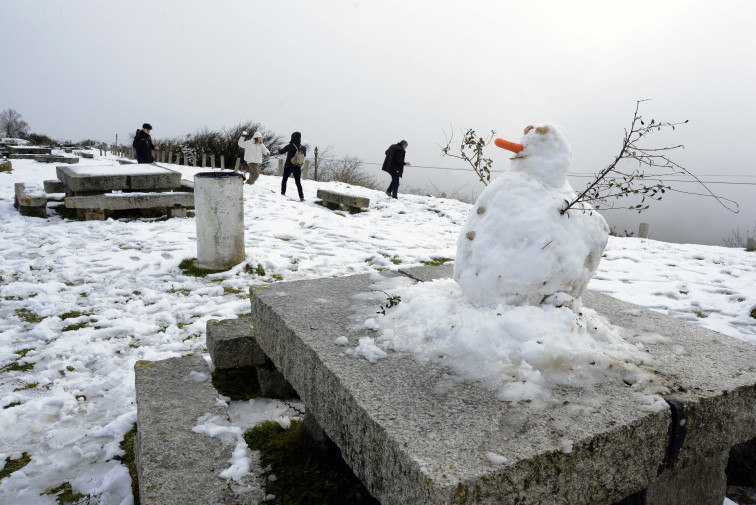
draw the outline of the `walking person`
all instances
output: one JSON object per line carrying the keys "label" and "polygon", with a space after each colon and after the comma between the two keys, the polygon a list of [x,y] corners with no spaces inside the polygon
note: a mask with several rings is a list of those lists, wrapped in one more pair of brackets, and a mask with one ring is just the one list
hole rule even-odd
{"label": "walking person", "polygon": [[293,174],[298,191],[300,201],[304,201],[304,197],[301,182],[301,167],[304,162],[306,154],[306,147],[301,144],[301,132],[292,132],[290,143],[283,147],[279,146],[278,154],[286,154],[287,156],[284,166],[284,171],[281,186],[281,194],[286,195],[287,179]]}
{"label": "walking person", "polygon": [[390,146],[385,152],[386,156],[381,170],[388,172],[392,178],[391,183],[386,191],[387,195],[397,200],[398,196],[399,180],[403,174],[404,167],[412,165],[408,162],[405,162],[405,156],[408,145],[407,141],[402,140],[398,143]]}
{"label": "walking person", "polygon": [[137,159],[137,163],[142,164],[155,162],[153,151],[157,151],[158,147],[154,146],[150,134],[152,127],[149,123],[144,123],[141,130],[136,131],[132,146],[135,150]]}
{"label": "walking person", "polygon": [[263,143],[262,135],[258,130],[254,133],[251,140],[246,138],[247,132],[243,131],[238,143],[239,147],[244,148],[244,160],[248,166],[249,176],[247,180],[247,184],[254,184],[260,174],[259,167],[262,162],[264,155],[269,155],[270,153]]}

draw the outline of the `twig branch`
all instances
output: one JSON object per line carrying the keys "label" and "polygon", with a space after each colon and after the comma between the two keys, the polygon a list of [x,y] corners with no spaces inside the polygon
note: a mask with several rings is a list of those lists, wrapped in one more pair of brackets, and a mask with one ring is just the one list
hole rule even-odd
{"label": "twig branch", "polygon": [[[642,204],[646,197],[659,201],[666,191],[687,192],[676,190],[660,181],[650,185],[641,184],[640,181],[664,177],[684,175],[690,176],[707,191],[701,195],[713,197],[720,205],[734,213],[739,212],[738,203],[714,194],[700,179],[684,167],[671,160],[666,153],[680,148],[684,149],[684,145],[650,148],[640,147],[639,142],[647,136],[664,128],[675,130],[675,127],[688,122],[657,122],[652,119],[648,125],[639,113],[640,104],[648,99],[636,101],[636,107],[630,128],[625,130],[621,149],[610,164],[598,173],[593,181],[571,201],[567,202],[560,211],[562,215],[571,209],[580,207],[583,211],[583,204],[594,201],[594,207],[607,209],[626,208],[640,212],[650,206]],[[628,197],[633,195],[643,195],[643,201],[639,204],[626,207],[615,207],[614,203],[609,204],[608,199]],[[630,172],[620,171],[617,167],[621,160],[635,160],[639,166]],[[645,174],[642,168],[643,166],[656,168],[654,175]],[[725,202],[734,203],[734,208],[729,207]],[[615,177],[621,175],[621,180]]]}

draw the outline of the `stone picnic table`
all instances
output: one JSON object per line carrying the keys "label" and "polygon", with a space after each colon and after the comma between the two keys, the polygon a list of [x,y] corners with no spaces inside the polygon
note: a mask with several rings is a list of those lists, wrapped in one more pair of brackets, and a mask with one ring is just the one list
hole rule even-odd
{"label": "stone picnic table", "polygon": [[88,219],[105,219],[106,215],[118,210],[149,209],[166,209],[170,217],[186,217],[186,208],[194,207],[194,194],[181,179],[181,173],[155,164],[140,164],[138,165],[103,165],[57,166],[56,171],[59,181],[45,181],[45,187],[55,187],[59,192],[67,194],[63,204],[68,208],[76,208],[81,217]]}

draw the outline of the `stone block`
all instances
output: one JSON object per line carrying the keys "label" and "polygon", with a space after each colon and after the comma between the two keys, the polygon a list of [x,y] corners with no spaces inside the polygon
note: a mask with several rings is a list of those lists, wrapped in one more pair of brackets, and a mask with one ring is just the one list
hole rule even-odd
{"label": "stone block", "polygon": [[149,164],[138,164],[127,167],[95,165],[84,165],[75,167],[65,166],[56,166],[57,178],[72,192],[104,192],[116,190],[133,191],[152,191],[173,189],[180,186],[181,176],[179,172]]}
{"label": "stone block", "polygon": [[26,183],[15,183],[14,188],[15,192],[14,205],[19,211],[23,215],[34,217],[47,217],[46,207],[47,203],[47,197],[42,187],[38,184]]}
{"label": "stone block", "polygon": [[13,168],[12,166],[12,162],[9,160],[0,160],[0,172],[11,172]]}
{"label": "stone block", "polygon": [[721,505],[726,492],[727,484],[725,473],[729,451],[724,451],[716,455],[703,458],[687,467],[674,471],[666,472],[645,491],[645,505]]}
{"label": "stone block", "polygon": [[194,194],[184,192],[166,192],[154,193],[109,193],[98,195],[66,197],[65,204],[67,208],[101,209],[114,210],[143,209],[185,207],[194,207]]}
{"label": "stone block", "polygon": [[43,183],[44,191],[47,193],[65,193],[66,189],[64,184],[58,180],[44,180]]}
{"label": "stone block", "polygon": [[354,196],[321,189],[318,189],[317,194],[317,198],[320,198],[324,202],[338,205],[342,205],[350,209],[358,210],[367,209],[369,206],[370,200],[367,198]]}
{"label": "stone block", "polygon": [[227,504],[232,505],[245,505],[261,503],[264,499],[264,492],[258,478],[246,476],[241,483],[220,478],[220,472],[229,467],[234,445],[191,430],[199,424],[198,419],[209,414],[228,421],[226,409],[215,402],[219,395],[210,382],[210,372],[204,357],[194,356],[153,362],[140,361],[135,364],[135,378],[137,409],[137,433],[135,450],[141,505]]}
{"label": "stone block", "polygon": [[62,163],[75,164],[79,162],[79,158],[75,157],[70,157],[50,155],[38,155],[33,158],[36,162],[49,163]]}
{"label": "stone block", "polygon": [[267,357],[257,343],[254,337],[254,327],[250,317],[221,320],[208,320],[206,328],[206,345],[215,369],[226,369],[247,366],[265,365],[268,361]]}
{"label": "stone block", "polygon": [[[670,390],[664,409],[648,409],[634,391],[618,381],[605,381],[588,391],[578,388],[555,388],[553,405],[538,409],[498,401],[493,391],[478,382],[459,382],[451,390],[440,392],[437,384],[452,371],[393,351],[375,364],[343,354],[343,348],[333,344],[334,336],[347,336],[354,344],[365,332],[354,327],[355,310],[374,314],[378,304],[368,294],[377,289],[373,276],[361,276],[283,283],[252,292],[252,315],[259,345],[294,388],[326,435],[339,447],[346,462],[382,505],[421,503],[543,503],[544,495],[554,504],[609,504],[643,496],[647,493],[678,492],[694,480],[716,475],[704,499],[723,500],[721,454],[734,444],[756,437],[756,351],[753,346],[700,327],[590,291],[584,297],[585,306],[595,309],[630,338],[650,333],[660,336],[646,347],[654,364],[654,382]],[[450,265],[407,269],[403,274],[422,280],[444,277],[453,269]],[[571,405],[579,405],[586,394],[600,402],[601,407],[588,415],[571,415]],[[486,453],[506,455],[506,463],[497,466],[486,458]],[[564,450],[563,440],[570,440],[570,450]]]}
{"label": "stone block", "polygon": [[173,218],[183,218],[187,217],[187,209],[184,207],[172,207],[174,208],[169,208],[167,209],[168,217]]}
{"label": "stone block", "polygon": [[756,237],[748,237],[746,247],[747,251],[756,251]]}
{"label": "stone block", "polygon": [[268,366],[256,366],[258,382],[260,386],[260,393],[262,397],[266,398],[289,399],[298,397],[297,393],[291,385],[279,371],[271,363]]}
{"label": "stone block", "polygon": [[30,155],[51,154],[51,147],[30,146],[8,145],[7,150],[13,155]]}
{"label": "stone block", "polygon": [[84,214],[84,219],[87,221],[91,221],[96,220],[101,221],[106,220],[107,216],[105,210],[101,209],[85,209]]}

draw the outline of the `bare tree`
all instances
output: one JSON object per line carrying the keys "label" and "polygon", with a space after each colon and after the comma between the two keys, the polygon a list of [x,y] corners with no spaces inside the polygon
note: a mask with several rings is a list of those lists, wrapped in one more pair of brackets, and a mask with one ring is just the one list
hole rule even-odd
{"label": "bare tree", "polygon": [[493,161],[491,158],[487,158],[483,156],[483,151],[492,141],[495,134],[493,129],[487,137],[478,136],[472,128],[462,133],[462,141],[459,148],[459,154],[453,154],[451,145],[453,140],[453,128],[451,128],[450,136],[446,137],[446,145],[440,146],[444,156],[448,156],[466,161],[472,167],[479,179],[485,185],[489,184],[491,176],[490,171]]}
{"label": "bare tree", "polygon": [[22,119],[22,115],[13,109],[5,109],[0,115],[0,131],[5,137],[16,138],[25,138],[28,132],[29,124]]}
{"label": "bare tree", "polygon": [[[688,120],[676,123],[651,121],[647,124],[639,113],[640,104],[646,100],[638,100],[630,128],[625,133],[620,151],[615,157],[614,161],[598,173],[594,179],[571,201],[565,201],[565,206],[559,211],[562,215],[574,208],[582,209],[585,202],[597,209],[629,209],[641,212],[649,208],[646,199],[661,201],[663,194],[669,191],[712,197],[724,207],[733,212],[738,212],[738,203],[716,195],[697,177],[684,167],[671,160],[669,156],[669,152],[685,147],[681,145],[656,147],[641,146],[640,142],[655,132],[685,124]],[[664,178],[685,175],[693,178],[704,189],[704,193],[692,193],[676,189],[665,183]],[[621,198],[631,197],[635,195],[642,196],[639,204],[623,206],[616,206],[615,201]],[[636,167],[629,170],[620,169],[618,164],[623,160],[630,160],[636,162]],[[729,207],[725,202],[734,203],[734,208]],[[646,173],[645,169],[652,169],[653,173]]]}
{"label": "bare tree", "polygon": [[731,235],[723,239],[723,243],[726,247],[735,248],[743,248],[747,247],[748,240],[752,238],[756,238],[756,225],[755,223],[753,230],[750,231],[746,229],[745,236],[742,235],[739,227],[731,231]]}
{"label": "bare tree", "polygon": [[345,155],[337,158],[331,145],[319,151],[319,174],[318,179],[321,181],[336,181],[354,185],[361,186],[372,189],[378,189],[379,185],[377,179],[363,170],[363,161],[355,156]]}

